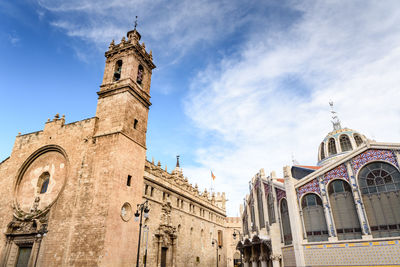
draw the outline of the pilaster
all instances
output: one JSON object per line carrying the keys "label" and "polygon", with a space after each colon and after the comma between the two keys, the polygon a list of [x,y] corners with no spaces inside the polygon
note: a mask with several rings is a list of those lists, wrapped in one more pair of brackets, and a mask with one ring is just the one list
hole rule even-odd
{"label": "pilaster", "polygon": [[296,266],[305,266],[304,253],[302,244],[303,240],[302,236],[301,221],[299,210],[297,203],[297,197],[294,185],[294,179],[291,175],[291,170],[289,166],[285,166],[283,170],[284,172],[285,188],[288,204],[290,223],[291,221],[292,242],[295,255]]}
{"label": "pilaster", "polygon": [[358,218],[361,226],[362,232],[362,238],[365,239],[370,239],[372,238],[369,225],[365,211],[360,191],[359,190],[358,184],[354,175],[353,170],[349,162],[347,162],[346,165],[347,170],[350,181],[353,194],[352,193],[354,200],[353,198],[356,207]]}
{"label": "pilaster", "polygon": [[323,179],[323,177],[319,177],[318,179],[318,183],[320,188],[323,206],[324,210],[325,218],[328,229],[328,233],[329,235],[328,240],[332,242],[333,241],[338,241],[337,236],[331,209],[330,206],[329,199],[326,188],[326,185]]}

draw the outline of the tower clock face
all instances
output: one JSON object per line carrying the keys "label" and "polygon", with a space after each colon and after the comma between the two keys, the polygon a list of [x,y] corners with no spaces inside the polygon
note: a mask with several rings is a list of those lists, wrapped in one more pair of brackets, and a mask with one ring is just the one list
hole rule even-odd
{"label": "tower clock face", "polygon": [[37,156],[32,156],[25,162],[21,172],[19,173],[15,189],[15,197],[18,209],[24,213],[30,214],[39,212],[44,210],[52,205],[58,197],[64,186],[66,180],[68,163],[64,155],[57,151],[52,150],[47,152],[41,153]]}

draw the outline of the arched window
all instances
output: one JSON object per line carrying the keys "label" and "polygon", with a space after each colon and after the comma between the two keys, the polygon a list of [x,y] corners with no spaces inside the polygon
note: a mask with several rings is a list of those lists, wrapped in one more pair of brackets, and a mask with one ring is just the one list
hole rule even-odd
{"label": "arched window", "polygon": [[121,76],[122,68],[122,62],[123,64],[122,60],[118,60],[115,65],[114,72],[113,81],[117,81],[120,80]]}
{"label": "arched window", "polygon": [[343,152],[347,151],[352,150],[352,146],[349,138],[346,134],[342,134],[344,135],[341,135],[339,141],[340,139],[340,144],[342,152]]}
{"label": "arched window", "polygon": [[354,134],[354,139],[356,143],[357,146],[360,146],[363,142],[362,138],[357,134]]}
{"label": "arched window", "polygon": [[275,217],[274,204],[274,200],[272,192],[269,192],[268,195],[267,200],[268,212],[269,224],[275,223]]}
{"label": "arched window", "polygon": [[[258,208],[260,229],[265,227],[264,211],[263,207],[262,192],[260,187],[258,187],[257,194]],[[262,184],[261,182],[260,184]]]}
{"label": "arched window", "polygon": [[139,65],[138,67],[137,82],[138,84],[142,85],[143,77],[144,73],[144,69],[142,65]]}
{"label": "arched window", "polygon": [[328,189],[329,195],[329,199],[331,204],[331,208],[336,228],[337,235],[339,240],[356,239],[361,238],[361,229],[350,185],[346,182],[342,180],[335,180],[330,183]]}
{"label": "arched window", "polygon": [[335,139],[334,138],[330,138],[328,144],[328,152],[329,156],[337,154]]}
{"label": "arched window", "polygon": [[286,245],[290,245],[292,242],[292,238],[290,222],[287,202],[285,198],[284,197],[281,201],[280,206],[281,218],[282,228],[284,240],[284,244]]}
{"label": "arched window", "polygon": [[322,142],[320,146],[320,158],[322,161],[325,157],[324,147],[324,143]]}
{"label": "arched window", "polygon": [[49,172],[45,172],[40,175],[40,176],[37,183],[37,187],[38,193],[42,194],[46,193],[48,187],[50,176]]}
{"label": "arched window", "polygon": [[321,199],[317,194],[309,193],[302,198],[302,208],[304,223],[307,235],[307,239],[309,242],[324,241],[328,241],[328,231]]}
{"label": "arched window", "polygon": [[360,170],[358,179],[363,201],[373,237],[377,237],[400,236],[400,199],[399,195],[400,189],[400,174],[397,168],[387,163],[381,162],[375,162],[367,165]]}

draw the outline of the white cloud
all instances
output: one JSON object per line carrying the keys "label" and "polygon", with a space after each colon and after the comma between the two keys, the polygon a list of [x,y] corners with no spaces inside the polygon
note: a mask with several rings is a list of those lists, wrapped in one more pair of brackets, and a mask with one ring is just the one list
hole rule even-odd
{"label": "white cloud", "polygon": [[[274,169],[280,174],[283,165],[290,164],[292,153],[300,163],[313,164],[317,161],[317,148],[324,136],[331,130],[328,101],[333,98],[343,125],[357,130],[379,141],[398,141],[400,134],[400,105],[398,105],[400,77],[400,11],[397,1],[293,1],[284,4],[280,1],[264,3],[250,1],[244,5],[243,1],[233,0],[168,1],[74,0],[67,1],[39,0],[41,7],[53,14],[52,25],[64,31],[71,36],[93,42],[104,49],[112,38],[121,38],[133,23],[135,15],[139,15],[139,30],[146,35],[146,39],[156,58],[164,58],[162,66],[174,61],[199,44],[206,43],[211,53],[220,53],[228,55],[218,63],[213,62],[192,80],[190,92],[185,98],[185,112],[193,121],[199,132],[199,139],[203,138],[203,146],[195,147],[198,166],[184,168],[185,174],[202,188],[210,186],[210,168],[217,177],[215,186],[217,191],[226,191],[230,200],[228,204],[228,214],[237,215],[238,206],[248,189],[248,180],[262,167],[268,173]],[[227,52],[232,44],[215,45],[231,35],[230,41],[236,38],[238,50]],[[244,44],[242,38],[247,38]]]}
{"label": "white cloud", "polygon": [[[397,1],[378,2],[374,1],[307,1],[305,5],[293,3],[293,8],[303,13],[301,19],[284,31],[254,36],[242,48],[242,52],[237,57],[224,59],[218,67],[210,66],[192,80],[191,93],[186,99],[186,112],[201,131],[211,133],[224,142],[222,146],[214,142],[199,149],[197,159],[204,168],[186,168],[186,172],[195,177],[205,177],[211,168],[217,176],[217,190],[228,191],[231,199],[228,208],[228,213],[235,216],[243,197],[248,191],[247,181],[262,167],[268,173],[273,170],[282,173],[282,166],[290,163],[292,152],[299,163],[315,165],[317,158],[317,149],[324,136],[331,130],[328,101],[333,98],[343,125],[357,130],[380,141],[400,141],[400,106],[397,102],[400,98],[400,12]],[[197,180],[203,188],[208,182]]]}

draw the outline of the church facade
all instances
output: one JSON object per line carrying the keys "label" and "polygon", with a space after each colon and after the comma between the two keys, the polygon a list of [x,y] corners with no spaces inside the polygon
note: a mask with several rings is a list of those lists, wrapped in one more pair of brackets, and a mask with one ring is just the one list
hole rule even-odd
{"label": "church facade", "polygon": [[290,266],[400,266],[400,144],[376,142],[353,130],[341,127],[339,120],[334,116],[334,129],[324,139],[318,149],[318,166],[306,166],[298,165],[283,167],[284,178],[277,178],[274,172],[266,176],[263,169],[252,178],[250,192],[246,197],[241,214],[244,237],[236,246],[243,252],[245,267]]}
{"label": "church facade", "polygon": [[103,82],[99,89],[96,116],[77,122],[66,124],[65,117],[57,115],[46,122],[43,130],[36,132],[17,136],[10,157],[0,163],[0,266],[132,266],[136,263],[139,238],[139,223],[133,221],[137,205],[144,203],[149,210],[149,217],[143,220],[139,261],[139,266],[205,266],[217,265],[227,266],[227,255],[234,253],[228,251],[233,240],[223,233],[226,226],[225,195],[200,192],[196,186],[192,186],[184,176],[178,164],[176,169],[169,173],[158,164],[146,160],[146,137],[148,113],[150,105],[150,87],[152,71],[155,67],[151,53],[147,52],[138,31],[134,29],[116,45],[113,40],[105,54],[106,60]]}

